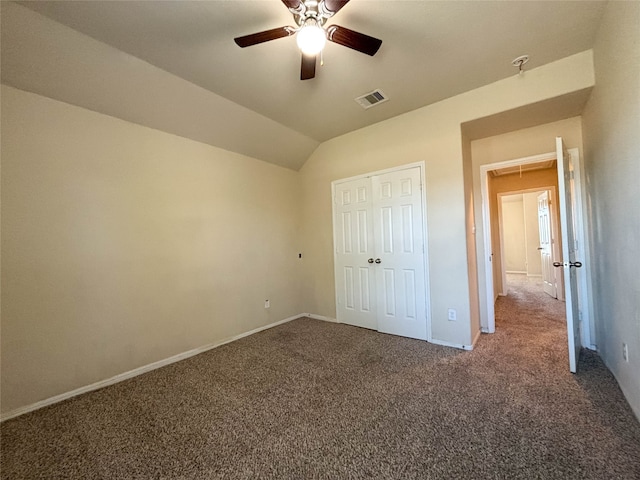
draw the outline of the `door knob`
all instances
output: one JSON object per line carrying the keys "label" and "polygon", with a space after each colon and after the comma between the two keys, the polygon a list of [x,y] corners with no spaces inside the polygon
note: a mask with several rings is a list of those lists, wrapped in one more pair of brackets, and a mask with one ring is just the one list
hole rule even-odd
{"label": "door knob", "polygon": [[380,264],[381,263],[381,259],[379,258],[378,257],[375,261],[376,264]]}
{"label": "door knob", "polygon": [[[571,267],[575,267],[578,268],[582,267],[582,262],[577,261],[575,262],[570,262],[567,264]],[[564,266],[564,264],[560,262],[553,262],[553,266],[556,267],[560,267]]]}
{"label": "door knob", "polygon": [[537,247],[537,250],[543,250],[543,247]]}
{"label": "door knob", "polygon": [[367,260],[370,264],[374,263],[374,259],[372,258],[370,258]]}

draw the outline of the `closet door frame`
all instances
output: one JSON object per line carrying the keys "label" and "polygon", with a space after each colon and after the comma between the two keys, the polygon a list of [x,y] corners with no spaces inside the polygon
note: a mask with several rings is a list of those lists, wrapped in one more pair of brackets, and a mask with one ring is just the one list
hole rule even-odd
{"label": "closet door frame", "polygon": [[335,226],[337,205],[336,202],[336,186],[342,183],[348,182],[399,171],[415,168],[419,168],[420,172],[422,213],[422,223],[424,243],[424,248],[423,263],[425,282],[425,311],[426,321],[427,341],[432,342],[431,314],[430,287],[428,250],[428,236],[427,213],[425,172],[425,162],[421,161],[381,170],[366,173],[332,181],[331,185],[332,211],[333,249],[334,293],[335,291],[336,320],[340,323],[338,318],[339,296],[336,279],[336,269],[338,246]]}

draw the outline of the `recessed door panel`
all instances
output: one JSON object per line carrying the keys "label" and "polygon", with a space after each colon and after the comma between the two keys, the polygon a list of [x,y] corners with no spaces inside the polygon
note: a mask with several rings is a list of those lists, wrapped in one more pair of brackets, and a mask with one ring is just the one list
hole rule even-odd
{"label": "recessed door panel", "polygon": [[395,301],[396,303],[395,280],[395,273],[394,269],[389,268],[385,268],[383,271],[383,277],[382,279],[383,283],[384,301],[385,299],[384,312],[385,316],[390,317],[395,317],[396,313],[396,308]]}
{"label": "recessed door panel", "polygon": [[342,239],[343,249],[344,253],[352,253],[353,240],[352,237],[352,227],[351,212],[347,211],[342,213]]}
{"label": "recessed door panel", "polygon": [[359,288],[360,286],[359,298],[361,302],[360,309],[361,307],[361,312],[371,312],[371,297],[370,299],[371,291],[371,280],[370,282],[371,270],[365,267],[359,267],[359,274],[360,275],[359,282]]}
{"label": "recessed door panel", "polygon": [[382,251],[387,254],[393,254],[393,211],[391,207],[383,207],[380,209],[381,215],[381,229],[380,227],[381,237]]}
{"label": "recessed door panel", "polygon": [[403,253],[409,254],[413,253],[414,248],[413,247],[414,237],[413,230],[414,224],[413,205],[401,205],[401,228]]}
{"label": "recessed door panel", "polygon": [[345,308],[352,310],[355,308],[354,299],[354,288],[353,267],[348,266],[344,268],[344,288]]}
{"label": "recessed door panel", "polygon": [[405,305],[404,306],[405,318],[408,320],[416,319],[417,315],[416,296],[416,274],[415,270],[404,269],[403,272],[403,284]]}
{"label": "recessed door panel", "polygon": [[358,247],[358,253],[362,254],[366,254],[369,250],[369,235],[368,222],[367,220],[369,213],[367,210],[357,210],[357,225]]}

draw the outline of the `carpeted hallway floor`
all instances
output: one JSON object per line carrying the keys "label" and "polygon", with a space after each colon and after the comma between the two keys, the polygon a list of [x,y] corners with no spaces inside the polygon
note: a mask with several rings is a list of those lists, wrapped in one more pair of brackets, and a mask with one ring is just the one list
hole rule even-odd
{"label": "carpeted hallway floor", "polygon": [[569,374],[562,303],[548,297],[526,282],[519,282],[496,304],[497,330],[494,335],[483,335],[472,353],[346,326],[300,319],[119,384],[8,421],[1,425],[1,479],[261,479],[640,479],[640,427],[613,378],[593,352],[583,352],[578,375]]}

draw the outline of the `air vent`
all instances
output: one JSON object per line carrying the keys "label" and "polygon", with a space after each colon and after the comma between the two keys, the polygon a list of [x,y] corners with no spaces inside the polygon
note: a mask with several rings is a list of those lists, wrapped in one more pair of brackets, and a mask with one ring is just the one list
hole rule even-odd
{"label": "air vent", "polygon": [[356,98],[355,101],[361,106],[365,109],[367,109],[380,103],[384,102],[388,100],[388,97],[380,90],[378,89],[371,92]]}

